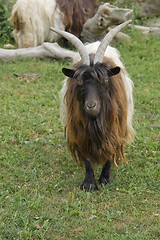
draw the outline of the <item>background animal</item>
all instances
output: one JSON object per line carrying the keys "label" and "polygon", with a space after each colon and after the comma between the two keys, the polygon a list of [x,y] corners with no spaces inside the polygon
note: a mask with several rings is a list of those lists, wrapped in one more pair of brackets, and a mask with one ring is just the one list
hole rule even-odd
{"label": "background animal", "polygon": [[98,164],[102,165],[102,172],[98,181],[103,184],[110,182],[111,174],[110,166],[112,161],[117,167],[117,160],[126,160],[124,153],[124,147],[132,142],[134,135],[134,131],[132,125],[133,108],[132,87],[132,82],[127,73],[124,66],[120,60],[119,52],[114,48],[107,45],[121,29],[130,23],[129,20],[110,31],[106,36],[101,43],[97,42],[84,46],[82,42],[74,36],[66,32],[52,28],[50,29],[69,40],[77,48],[82,60],[77,58],[74,62],[78,62],[70,69],[63,68],[62,71],[68,77],[64,82],[61,92],[61,113],[62,123],[67,132],[66,132],[68,148],[74,160],[81,166],[85,165],[85,178],[81,186],[83,188],[87,191],[93,191],[98,189],[94,175],[93,167]]}
{"label": "background animal", "polygon": [[19,48],[34,47],[40,45],[45,41],[51,42],[56,41],[60,38],[60,36],[50,31],[49,27],[53,26],[54,27],[62,30],[66,30],[74,34],[79,37],[82,30],[83,25],[88,18],[92,17],[95,13],[98,7],[95,0],[18,0],[13,7],[12,13],[9,19],[10,22],[13,22],[14,26],[13,35],[17,43]]}

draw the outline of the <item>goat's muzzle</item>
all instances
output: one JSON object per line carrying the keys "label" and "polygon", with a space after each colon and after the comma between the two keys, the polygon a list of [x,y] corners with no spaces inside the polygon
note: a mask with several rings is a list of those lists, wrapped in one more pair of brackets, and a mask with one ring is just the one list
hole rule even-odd
{"label": "goat's muzzle", "polygon": [[85,106],[84,108],[87,115],[91,117],[96,118],[98,115],[100,111],[100,104],[99,102],[95,100],[96,101],[87,101],[85,102]]}

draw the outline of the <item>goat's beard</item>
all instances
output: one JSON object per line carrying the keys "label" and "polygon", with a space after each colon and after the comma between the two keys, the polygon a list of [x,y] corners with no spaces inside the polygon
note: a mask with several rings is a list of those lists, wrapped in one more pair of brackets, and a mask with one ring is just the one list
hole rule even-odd
{"label": "goat's beard", "polygon": [[87,131],[89,135],[90,139],[91,142],[95,144],[94,145],[98,148],[96,149],[100,149],[102,147],[103,139],[104,141],[105,132],[104,134],[105,128],[104,124],[103,126],[101,120],[100,116],[99,114],[96,118],[88,117],[87,118]]}

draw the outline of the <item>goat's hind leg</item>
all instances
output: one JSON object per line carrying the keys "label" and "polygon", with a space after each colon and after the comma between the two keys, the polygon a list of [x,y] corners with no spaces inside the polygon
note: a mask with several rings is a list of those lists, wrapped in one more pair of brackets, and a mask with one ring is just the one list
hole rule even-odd
{"label": "goat's hind leg", "polygon": [[94,175],[94,172],[92,167],[89,161],[87,160],[85,160],[85,178],[82,185],[81,186],[82,191],[84,188],[86,192],[92,192],[96,190],[98,190],[98,189]]}
{"label": "goat's hind leg", "polygon": [[104,166],[101,173],[99,180],[100,183],[105,185],[109,183],[110,183],[111,178],[112,174],[111,169],[111,162],[108,160]]}

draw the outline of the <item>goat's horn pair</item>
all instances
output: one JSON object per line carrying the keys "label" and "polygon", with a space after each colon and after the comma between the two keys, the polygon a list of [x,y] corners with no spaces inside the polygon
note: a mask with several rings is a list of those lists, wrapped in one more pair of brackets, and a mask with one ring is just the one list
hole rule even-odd
{"label": "goat's horn pair", "polygon": [[[95,64],[98,62],[102,62],[103,60],[104,54],[107,47],[115,36],[126,26],[130,23],[131,23],[132,20],[129,20],[117,26],[108,33],[104,38],[99,46],[95,55],[94,64]],[[59,34],[63,37],[65,38],[73,44],[77,49],[81,57],[83,64],[90,65],[89,55],[88,54],[83,44],[77,37],[70,33],[66,32],[62,30],[56,29],[52,27],[50,27],[50,31],[51,30]]]}

